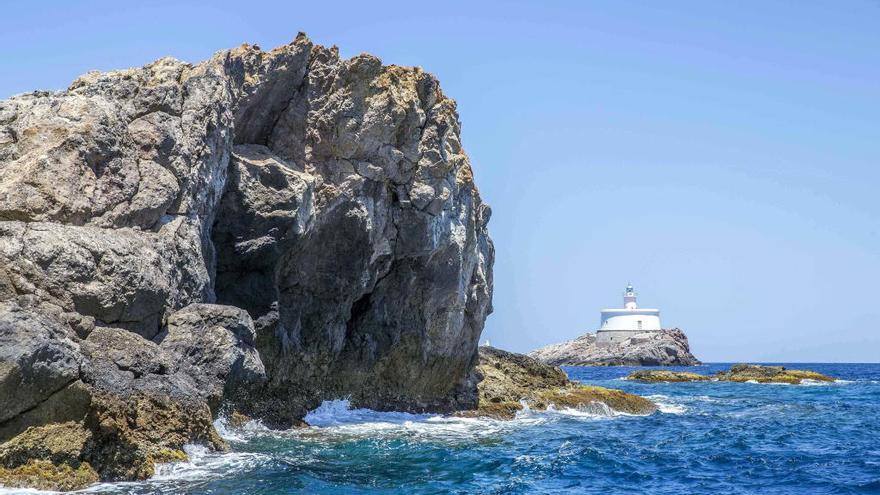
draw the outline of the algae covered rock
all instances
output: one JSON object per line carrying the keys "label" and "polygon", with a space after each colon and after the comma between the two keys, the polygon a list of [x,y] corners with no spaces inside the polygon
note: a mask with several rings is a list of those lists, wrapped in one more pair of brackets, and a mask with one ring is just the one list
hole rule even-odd
{"label": "algae covered rock", "polygon": [[716,381],[799,384],[806,380],[812,380],[826,382],[834,382],[834,378],[813,371],[801,370],[789,370],[782,366],[773,366],[746,364],[733,365],[730,370],[718,372],[714,375],[705,375],[689,372],[685,372],[661,370],[640,370],[631,372],[626,379],[644,382],[675,382]]}
{"label": "algae covered rock", "polygon": [[781,366],[771,366],[747,364],[739,364],[732,367],[729,371],[724,372],[720,372],[715,376],[721,381],[726,381],[743,382],[754,381],[760,383],[779,383],[800,384],[804,380],[812,380],[826,382],[834,382],[834,378],[816,372],[805,370],[791,370]]}
{"label": "algae covered rock", "polygon": [[686,372],[662,370],[638,370],[630,373],[626,379],[647,382],[680,382],[703,381],[711,380],[711,377],[691,372]]}
{"label": "algae covered rock", "polygon": [[65,464],[59,465],[46,461],[31,460],[26,464],[10,468],[0,466],[0,486],[11,488],[34,488],[43,490],[64,491],[79,490],[99,481],[97,473],[86,463],[81,463],[77,469]]}
{"label": "algae covered rock", "polygon": [[52,490],[72,490],[79,489],[98,481],[99,476],[95,469],[84,459],[88,458],[93,444],[92,432],[79,423],[69,422],[36,427],[31,427],[11,441],[0,446],[0,485],[11,487],[29,487]]}
{"label": "algae covered rock", "polygon": [[649,414],[656,411],[656,405],[647,399],[618,390],[601,387],[581,385],[571,381],[560,368],[544,364],[530,357],[481,345],[479,355],[480,359],[477,369],[479,401],[476,409],[459,413],[465,415],[487,416],[505,419],[511,418],[526,405],[532,409],[542,410],[552,406],[592,410],[610,408],[618,412],[633,414]]}

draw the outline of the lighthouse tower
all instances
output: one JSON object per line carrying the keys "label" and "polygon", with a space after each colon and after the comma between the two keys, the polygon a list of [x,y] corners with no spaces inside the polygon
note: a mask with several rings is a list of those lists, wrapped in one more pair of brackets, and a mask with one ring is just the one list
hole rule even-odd
{"label": "lighthouse tower", "polygon": [[637,295],[632,285],[628,284],[623,293],[623,308],[609,309],[602,309],[600,327],[597,333],[597,345],[608,345],[625,340],[640,333],[658,331],[662,329],[660,321],[660,309],[653,309],[639,308],[637,304]]}
{"label": "lighthouse tower", "polygon": [[633,310],[637,309],[637,305],[636,301],[637,297],[633,288],[631,284],[628,284],[625,290],[624,295],[624,308],[629,310]]}

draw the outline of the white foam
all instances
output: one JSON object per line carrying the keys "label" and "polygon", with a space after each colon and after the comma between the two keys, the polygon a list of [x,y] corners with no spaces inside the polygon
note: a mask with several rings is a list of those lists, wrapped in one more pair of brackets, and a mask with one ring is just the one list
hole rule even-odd
{"label": "white foam", "polygon": [[317,408],[306,415],[304,419],[311,427],[289,430],[282,434],[307,439],[330,436],[359,437],[411,437],[445,441],[470,441],[474,438],[492,437],[506,431],[543,424],[561,417],[584,419],[604,419],[630,415],[612,409],[603,403],[597,402],[577,408],[558,408],[551,406],[545,411],[531,410],[525,402],[512,421],[483,417],[464,417],[398,412],[380,412],[368,409],[352,408],[349,400],[331,400],[324,402]]}
{"label": "white foam", "polygon": [[211,451],[206,447],[198,445],[188,445],[183,448],[190,460],[183,462],[179,462],[157,465],[155,474],[149,481],[157,481],[172,480],[177,481],[184,480],[197,481],[228,477],[230,473],[248,471],[269,460],[268,456],[256,453],[236,452],[219,453]]}
{"label": "white foam", "polygon": [[837,382],[831,382],[809,379],[802,379],[800,385],[805,386],[826,386],[833,385]]}
{"label": "white foam", "polygon": [[317,438],[330,436],[357,437],[403,437],[426,438],[455,441],[495,435],[515,425],[534,424],[535,420],[527,415],[520,417],[513,421],[505,421],[489,418],[474,418],[400,412],[381,412],[368,409],[352,408],[348,400],[325,401],[317,408],[306,415],[304,419],[311,427],[289,430],[286,434],[304,438]]}
{"label": "white foam", "polygon": [[244,442],[247,440],[241,433],[241,429],[234,429],[229,426],[227,417],[224,415],[220,415],[213,423],[215,429],[223,439],[229,442]]}
{"label": "white foam", "polygon": [[688,411],[688,408],[684,405],[676,403],[668,396],[659,394],[655,394],[644,397],[655,403],[660,412],[666,414],[683,414]]}
{"label": "white foam", "polygon": [[35,489],[17,488],[10,488],[0,487],[0,495],[13,495],[36,494],[41,494],[39,495],[60,493],[61,492],[56,492],[40,490]]}
{"label": "white foam", "polygon": [[368,409],[351,407],[350,401],[343,399],[329,400],[322,402],[320,406],[308,413],[304,418],[305,422],[314,427],[327,427],[366,422],[397,423],[415,421],[424,421],[436,416],[425,414],[418,414],[403,412],[380,412]]}
{"label": "white foam", "polygon": [[566,407],[558,408],[552,404],[548,405],[547,409],[542,411],[536,411],[525,408],[517,413],[517,419],[532,416],[539,416],[543,415],[548,416],[556,415],[573,417],[577,418],[604,419],[622,416],[636,416],[632,414],[615,410],[602,402],[594,401],[588,404],[575,408]]}

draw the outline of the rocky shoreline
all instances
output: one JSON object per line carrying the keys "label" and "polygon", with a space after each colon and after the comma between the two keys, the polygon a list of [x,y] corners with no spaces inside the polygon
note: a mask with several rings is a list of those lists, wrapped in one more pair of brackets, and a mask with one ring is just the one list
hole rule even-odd
{"label": "rocky shoreline", "polygon": [[812,371],[787,369],[782,366],[771,366],[748,364],[733,365],[729,370],[719,372],[714,375],[704,375],[696,373],[662,370],[641,370],[630,373],[626,379],[645,382],[688,382],[711,381],[802,384],[804,380],[809,380],[821,382],[835,382],[834,378]]}
{"label": "rocky shoreline", "polygon": [[528,355],[550,365],[561,366],[686,366],[699,365],[700,361],[691,353],[687,337],[679,328],[640,333],[620,342],[602,346],[596,344],[596,333],[588,333],[574,340],[547,346],[532,352]]}

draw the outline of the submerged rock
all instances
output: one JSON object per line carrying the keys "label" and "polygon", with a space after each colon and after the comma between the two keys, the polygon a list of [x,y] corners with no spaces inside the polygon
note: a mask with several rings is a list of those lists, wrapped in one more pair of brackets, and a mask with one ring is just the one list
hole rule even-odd
{"label": "submerged rock", "polygon": [[607,406],[615,411],[632,414],[650,414],[656,410],[656,405],[647,399],[618,390],[573,383],[560,368],[544,364],[528,356],[509,352],[482,345],[479,350],[479,363],[477,367],[479,402],[476,409],[458,413],[464,415],[486,416],[509,419],[526,406],[532,409],[542,410],[552,406],[591,410]]}
{"label": "submerged rock", "polygon": [[529,356],[551,365],[562,366],[688,366],[701,364],[690,352],[687,336],[679,328],[641,333],[620,342],[601,346],[596,343],[596,333],[588,333],[574,340],[548,346],[529,353]]}
{"label": "submerged rock", "polygon": [[[185,442],[224,448],[211,420],[224,405],[275,426],[293,425],[323,400],[350,397],[354,405],[381,409],[449,411],[476,406],[477,341],[491,307],[493,248],[487,232],[490,211],[480,198],[461,139],[455,102],[443,94],[436,79],[421,69],[384,65],[370,54],[342,60],[336,48],[320,47],[301,34],[291,43],[268,52],[246,44],[193,66],[167,57],[140,68],[83,75],[65,91],[22,94],[0,102],[0,184],[0,441],[16,448],[0,455],[4,483],[39,485],[37,473],[87,479],[82,468],[106,480],[149,477],[159,459],[177,459]],[[64,458],[22,448],[29,436],[53,425],[74,425],[88,434],[88,447]]]}
{"label": "submerged rock", "polygon": [[646,370],[634,371],[628,375],[627,379],[646,382],[685,382],[714,380],[719,381],[800,384],[805,380],[811,380],[827,382],[834,382],[834,378],[812,371],[787,369],[782,366],[771,366],[747,364],[737,364],[727,371],[723,371],[711,376],[688,372],[681,372],[662,370]]}

